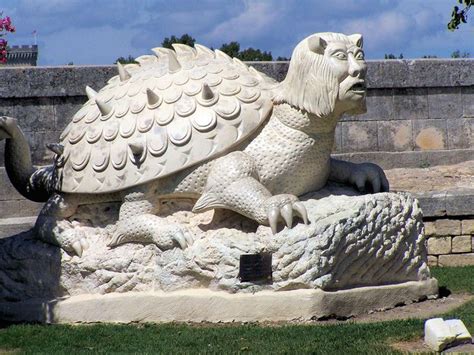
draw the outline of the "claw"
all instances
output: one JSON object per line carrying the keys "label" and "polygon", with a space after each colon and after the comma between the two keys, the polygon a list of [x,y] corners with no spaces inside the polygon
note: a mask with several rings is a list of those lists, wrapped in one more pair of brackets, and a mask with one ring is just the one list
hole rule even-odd
{"label": "claw", "polygon": [[297,213],[303,220],[303,222],[307,225],[309,225],[307,212],[305,207],[302,203],[298,201],[293,204],[293,207],[294,209]]}
{"label": "claw", "polygon": [[89,248],[89,244],[87,240],[84,238],[83,237],[80,241],[80,243],[82,247],[83,250],[85,250]]}
{"label": "claw", "polygon": [[293,210],[291,205],[289,204],[285,204],[281,209],[281,215],[285,221],[286,224],[288,228],[291,228],[292,227],[293,217]]}
{"label": "claw", "polygon": [[181,249],[185,249],[186,247],[186,242],[184,234],[180,231],[179,231],[175,234],[174,238],[178,243],[180,245]]}
{"label": "claw", "polygon": [[192,245],[194,241],[191,235],[190,234],[190,233],[185,232],[184,235],[186,242],[187,245],[190,246]]}
{"label": "claw", "polygon": [[116,232],[117,233],[114,233],[112,237],[108,243],[107,244],[108,247],[113,247],[118,245],[121,244],[122,239],[124,235]]}
{"label": "claw", "polygon": [[268,213],[268,218],[269,222],[272,232],[272,234],[276,234],[277,233],[277,229],[278,219],[279,213],[278,208],[272,208]]}
{"label": "claw", "polygon": [[82,257],[83,250],[80,242],[79,241],[75,241],[72,245],[72,248],[79,257]]}

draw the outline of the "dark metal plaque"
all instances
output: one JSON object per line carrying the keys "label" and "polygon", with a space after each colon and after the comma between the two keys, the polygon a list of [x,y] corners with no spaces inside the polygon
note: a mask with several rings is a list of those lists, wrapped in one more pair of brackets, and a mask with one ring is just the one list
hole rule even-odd
{"label": "dark metal plaque", "polygon": [[266,281],[271,282],[272,278],[272,253],[260,253],[258,254],[244,254],[240,256],[240,262],[239,277],[242,282],[262,281]]}

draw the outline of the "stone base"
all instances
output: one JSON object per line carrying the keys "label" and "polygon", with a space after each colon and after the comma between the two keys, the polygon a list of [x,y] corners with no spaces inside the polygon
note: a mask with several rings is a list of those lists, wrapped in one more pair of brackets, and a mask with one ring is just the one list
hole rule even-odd
{"label": "stone base", "polygon": [[198,289],[168,292],[150,292],[142,293],[134,292],[118,294],[94,295],[83,295],[46,302],[26,301],[22,302],[0,303],[0,318],[10,321],[28,321],[52,323],[69,323],[110,322],[116,323],[147,322],[230,322],[235,321],[242,322],[308,320],[331,316],[340,317],[349,317],[367,313],[371,311],[390,309],[397,305],[415,302],[438,294],[438,284],[436,279],[432,278],[427,280],[407,282],[395,285],[363,287],[331,292],[308,289],[278,292],[264,291],[253,294],[244,293],[234,294],[204,289]]}

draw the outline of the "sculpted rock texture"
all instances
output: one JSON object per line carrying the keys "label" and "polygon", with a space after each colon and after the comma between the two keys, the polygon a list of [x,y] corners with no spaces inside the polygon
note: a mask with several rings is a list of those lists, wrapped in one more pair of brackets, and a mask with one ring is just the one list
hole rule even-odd
{"label": "sculpted rock texture", "polygon": [[[354,193],[349,190],[332,186],[314,195],[305,196],[303,203],[309,213],[310,225],[301,224],[273,235],[269,227],[260,226],[233,213],[211,213],[195,214],[188,210],[193,206],[189,201],[173,202],[164,207],[169,223],[183,223],[188,226],[195,240],[193,244],[184,250],[178,248],[162,251],[155,245],[125,244],[111,249],[106,246],[106,235],[112,232],[111,225],[93,228],[78,224],[76,228],[84,230],[94,248],[88,248],[80,258],[35,240],[28,234],[0,241],[1,250],[0,269],[0,300],[19,301],[86,294],[104,294],[113,292],[174,290],[204,288],[234,292],[254,292],[264,290],[288,290],[306,288],[319,288],[329,291],[365,286],[395,284],[410,281],[421,281],[429,279],[422,229],[422,215],[416,200],[408,195],[387,193],[361,196],[324,196],[329,194]],[[240,254],[272,252],[273,281],[260,283],[242,282],[238,279]],[[99,211],[87,209],[81,212],[79,216],[94,224],[101,224]],[[101,213],[114,213],[114,206],[103,206]]]}
{"label": "sculpted rock texture", "polygon": [[282,83],[278,83],[236,59],[198,45],[193,48],[176,44],[173,50],[158,48],[153,50],[156,55],[139,57],[137,65],[118,65],[118,75],[98,92],[86,87],[89,100],[74,116],[60,138],[60,143],[48,145],[57,154],[53,166],[35,170],[31,164],[28,145],[15,120],[7,117],[0,118],[0,139],[6,138],[5,159],[6,169],[15,187],[26,197],[39,201],[47,201],[36,223],[35,234],[41,240],[59,246],[71,254],[81,255],[90,246],[97,248],[84,231],[77,227],[80,206],[120,201],[119,216],[113,222],[113,231],[106,242],[111,247],[130,242],[153,243],[161,250],[190,247],[194,239],[187,226],[166,220],[160,210],[162,200],[172,198],[197,198],[192,211],[201,212],[215,208],[232,210],[270,228],[276,234],[279,221],[292,228],[294,216],[308,223],[307,209],[296,197],[322,188],[328,180],[354,185],[361,191],[388,191],[388,183],[382,170],[373,164],[352,164],[330,158],[336,124],[343,113],[365,112],[365,66],[361,35],[321,33],[310,36],[299,43],[293,53],[287,77]]}

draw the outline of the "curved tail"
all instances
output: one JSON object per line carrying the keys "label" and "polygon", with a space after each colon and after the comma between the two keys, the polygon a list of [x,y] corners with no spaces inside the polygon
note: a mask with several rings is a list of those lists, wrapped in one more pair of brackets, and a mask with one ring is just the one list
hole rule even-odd
{"label": "curved tail", "polygon": [[26,138],[20,128],[19,128],[15,119],[8,117],[0,117],[0,140],[6,137],[5,152],[5,167],[10,180],[19,193],[28,199],[37,202],[43,202],[47,201],[54,191],[56,183],[54,166],[49,166],[37,169],[32,165],[30,149]]}

